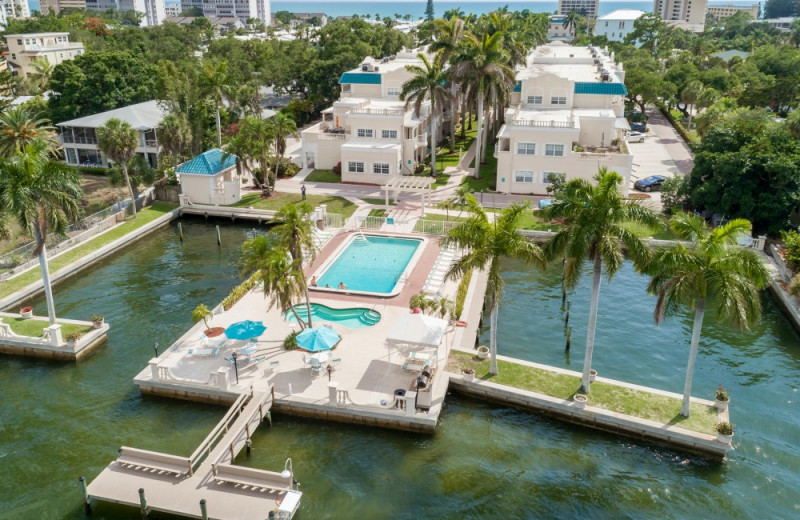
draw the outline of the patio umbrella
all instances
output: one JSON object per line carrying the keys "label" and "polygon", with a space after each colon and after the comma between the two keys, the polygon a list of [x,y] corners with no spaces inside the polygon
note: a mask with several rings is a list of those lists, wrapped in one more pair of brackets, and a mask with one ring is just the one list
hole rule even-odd
{"label": "patio umbrella", "polygon": [[238,340],[246,340],[260,336],[266,329],[266,328],[261,321],[256,322],[248,320],[235,323],[226,328],[224,332],[228,338]]}
{"label": "patio umbrella", "polygon": [[339,342],[341,338],[337,332],[330,328],[324,326],[305,329],[297,337],[298,347],[310,352],[317,352],[331,349]]}

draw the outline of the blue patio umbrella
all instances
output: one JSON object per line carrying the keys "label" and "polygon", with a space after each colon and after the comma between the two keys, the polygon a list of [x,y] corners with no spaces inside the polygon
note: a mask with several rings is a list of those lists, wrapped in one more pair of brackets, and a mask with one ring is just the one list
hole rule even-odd
{"label": "blue patio umbrella", "polygon": [[341,339],[338,333],[332,329],[327,327],[316,327],[306,329],[297,336],[298,347],[310,352],[318,352],[332,349]]}
{"label": "blue patio umbrella", "polygon": [[235,323],[226,328],[224,332],[228,338],[238,340],[246,340],[260,336],[266,329],[266,328],[261,321],[256,322],[248,320]]}

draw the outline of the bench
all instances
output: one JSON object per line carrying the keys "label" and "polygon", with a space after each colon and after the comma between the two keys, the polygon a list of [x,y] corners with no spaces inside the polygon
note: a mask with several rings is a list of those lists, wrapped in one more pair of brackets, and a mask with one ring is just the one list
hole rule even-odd
{"label": "bench", "polygon": [[292,476],[284,477],[282,473],[225,464],[212,465],[213,473],[213,480],[219,483],[224,483],[245,486],[263,490],[277,491],[281,493],[292,490]]}
{"label": "bench", "polygon": [[191,460],[187,457],[182,457],[156,452],[122,446],[119,450],[119,455],[116,462],[124,467],[170,473],[180,476],[187,474],[191,474]]}

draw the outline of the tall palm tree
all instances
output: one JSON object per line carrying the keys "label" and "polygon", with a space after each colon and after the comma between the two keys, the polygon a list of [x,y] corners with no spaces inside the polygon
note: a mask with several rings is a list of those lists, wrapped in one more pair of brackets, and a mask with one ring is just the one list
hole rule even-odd
{"label": "tall palm tree", "polygon": [[505,258],[513,258],[545,267],[545,257],[542,250],[535,244],[527,240],[519,231],[522,217],[527,209],[525,205],[513,204],[490,221],[482,207],[472,195],[467,195],[469,217],[452,228],[442,241],[443,246],[453,245],[466,251],[462,257],[456,260],[446,275],[447,280],[459,278],[472,269],[483,269],[487,274],[487,285],[484,303],[491,313],[490,322],[490,374],[498,374],[496,337],[499,303],[502,297],[504,284],[501,274],[501,261]]}
{"label": "tall palm tree", "polygon": [[54,65],[50,63],[48,59],[44,58],[40,58],[34,60],[30,65],[34,72],[31,76],[35,81],[35,89],[37,94],[41,94],[49,89],[50,79],[54,69]]}
{"label": "tall palm tree", "polygon": [[693,375],[706,304],[711,302],[719,318],[745,330],[760,319],[761,305],[758,291],[769,283],[769,275],[758,255],[752,251],[738,247],[737,240],[743,236],[750,236],[752,226],[748,220],[736,219],[711,230],[701,217],[686,213],[678,213],[670,222],[672,230],[681,238],[691,242],[690,246],[679,244],[656,251],[646,270],[652,277],[647,290],[658,297],[654,314],[655,323],[660,324],[666,316],[674,315],[684,308],[694,309],[694,321],[680,414],[685,417],[690,417],[690,398]]}
{"label": "tall palm tree", "polygon": [[236,135],[236,145],[239,154],[258,162],[261,173],[263,177],[263,185],[256,175],[254,175],[256,182],[262,189],[266,195],[270,195],[269,162],[271,154],[271,149],[275,140],[272,127],[267,121],[253,117],[246,117],[240,123],[238,131]]}
{"label": "tall palm tree", "polygon": [[34,256],[38,256],[47,304],[50,325],[57,323],[47,260],[46,240],[49,232],[61,233],[65,232],[70,221],[74,221],[80,215],[80,207],[78,203],[81,193],[79,176],[76,170],[69,166],[52,158],[49,146],[43,139],[38,139],[25,145],[21,152],[13,157],[0,159],[0,211],[17,220],[21,228],[31,233],[35,239]]}
{"label": "tall palm tree", "polygon": [[[437,18],[434,22],[435,26],[435,41],[429,45],[429,51],[436,53],[441,53],[443,64],[447,63],[455,54],[464,36],[464,22],[459,16],[454,16],[446,20]],[[458,87],[454,68],[450,68],[448,72],[448,77],[451,89],[450,94],[450,152],[453,153],[455,146],[455,125],[457,109],[457,97]]]}
{"label": "tall palm tree", "polygon": [[644,265],[649,260],[650,250],[641,239],[623,226],[630,222],[656,228],[663,226],[660,218],[652,211],[632,201],[623,199],[620,193],[622,177],[615,172],[601,168],[596,178],[596,186],[583,179],[573,179],[566,183],[564,189],[555,196],[553,204],[544,210],[545,217],[566,219],[566,227],[555,235],[545,247],[549,259],[566,258],[564,266],[564,282],[567,288],[574,288],[581,275],[586,261],[592,262],[593,267],[592,290],[581,391],[590,392],[590,374],[594,344],[601,277],[604,269],[610,281],[624,263],[623,246],[637,265]]}
{"label": "tall palm tree", "polygon": [[687,130],[691,130],[692,110],[705,91],[705,86],[700,80],[693,80],[686,85],[681,93],[681,101],[685,104],[688,115]]}
{"label": "tall palm tree", "polygon": [[136,197],[129,178],[128,171],[128,162],[134,154],[139,142],[138,132],[128,122],[122,121],[116,118],[111,118],[102,126],[96,129],[96,133],[98,142],[98,146],[103,153],[113,161],[120,165],[122,169],[124,180],[128,188],[132,198],[132,216],[136,219]]}
{"label": "tall palm tree", "polygon": [[286,150],[288,137],[298,137],[298,131],[295,121],[288,115],[282,113],[278,113],[268,121],[268,123],[274,142],[277,155],[275,173],[277,178],[280,173],[279,169]]}
{"label": "tall palm tree", "polygon": [[450,97],[450,93],[446,87],[448,73],[442,69],[442,54],[436,55],[431,63],[424,54],[418,53],[418,57],[422,62],[422,66],[416,65],[407,65],[406,70],[415,75],[403,84],[400,96],[400,100],[405,100],[406,109],[413,104],[414,116],[419,117],[423,103],[430,99],[430,119],[431,133],[430,138],[431,156],[431,176],[437,175],[436,164],[437,122],[438,113]]}
{"label": "tall palm tree", "polygon": [[173,157],[174,167],[178,166],[180,154],[191,145],[192,137],[191,128],[188,120],[184,114],[171,113],[164,117],[158,129],[158,140],[164,149]]}
{"label": "tall palm tree", "polygon": [[270,298],[267,311],[277,305],[282,310],[291,309],[300,327],[305,328],[304,322],[300,319],[293,302],[301,297],[305,285],[305,281],[302,270],[297,268],[295,264],[275,241],[264,235],[259,235],[246,241],[242,247],[242,258],[240,262],[240,268],[243,276],[254,275],[262,284],[264,295]]}
{"label": "tall palm tree", "polygon": [[47,146],[51,153],[55,153],[62,146],[55,136],[55,127],[51,125],[49,119],[41,117],[39,113],[21,106],[8,109],[0,115],[0,155],[8,157],[23,150],[24,147],[34,141],[41,139]]}
{"label": "tall palm tree", "polygon": [[312,222],[310,216],[312,208],[306,201],[298,204],[288,204],[284,206],[276,213],[273,221],[275,225],[270,231],[282,248],[289,251],[295,269],[299,271],[302,278],[302,288],[304,293],[308,315],[308,327],[312,326],[312,316],[307,286],[302,269],[304,261],[304,251],[308,252],[312,260],[316,253],[313,242]]}
{"label": "tall palm tree", "polygon": [[217,145],[222,146],[221,131],[220,106],[223,100],[231,94],[232,79],[227,70],[227,62],[223,61],[217,64],[208,61],[204,61],[202,66],[201,77],[203,88],[207,95],[213,98],[215,103],[216,128],[217,132]]}
{"label": "tall palm tree", "polygon": [[564,17],[564,27],[567,32],[573,31],[574,34],[578,26],[582,19],[582,17],[577,11],[573,9],[568,12]]}
{"label": "tall palm tree", "polygon": [[513,84],[515,79],[514,72],[508,65],[507,55],[502,48],[503,34],[499,31],[491,35],[484,31],[480,39],[469,33],[464,39],[464,44],[461,51],[454,58],[455,67],[459,78],[463,81],[469,81],[474,84],[474,90],[478,105],[478,121],[476,141],[475,179],[479,178],[479,167],[481,155],[481,145],[483,128],[484,102],[488,86],[490,82]]}

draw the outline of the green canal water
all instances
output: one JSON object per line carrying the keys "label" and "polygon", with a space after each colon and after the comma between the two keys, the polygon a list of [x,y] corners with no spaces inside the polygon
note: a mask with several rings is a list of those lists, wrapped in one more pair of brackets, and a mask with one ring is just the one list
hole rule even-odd
{"label": "green canal water", "polygon": [[[698,364],[696,394],[709,394],[718,382],[731,388],[737,447],[726,464],[710,463],[665,449],[578,428],[528,413],[449,395],[436,435],[417,435],[276,416],[272,427],[258,429],[251,458],[239,457],[238,463],[278,471],[290,455],[305,495],[299,519],[455,518],[796,518],[800,513],[798,388],[800,384],[800,341],[769,299],[764,318],[758,330],[744,336],[709,322]],[[184,219],[185,243],[180,244],[175,227],[164,228],[54,290],[60,316],[84,319],[94,312],[103,312],[112,326],[107,344],[79,365],[6,357],[0,362],[0,519],[83,519],[77,479],[81,474],[92,480],[114,457],[121,444],[188,455],[226,411],[220,407],[140,396],[131,379],[151,358],[153,340],[165,348],[189,327],[191,310],[199,303],[217,304],[237,281],[235,261],[249,227],[222,226],[222,248],[217,246],[212,224]],[[651,325],[652,299],[642,294],[645,281],[626,268],[602,293],[596,365],[601,374],[673,390],[680,389],[689,319],[677,319],[658,329]],[[565,363],[562,343],[557,275],[509,264],[505,274],[508,284],[500,324],[501,353],[578,369],[582,360],[581,325],[587,304],[586,284],[573,295],[573,364]],[[100,503],[91,518],[139,520],[138,511]],[[44,309],[43,300],[36,299],[34,309]]]}

